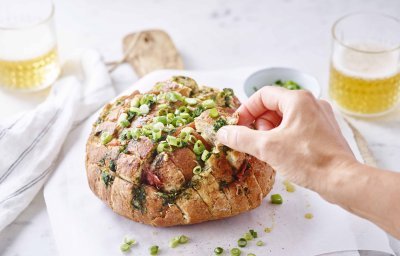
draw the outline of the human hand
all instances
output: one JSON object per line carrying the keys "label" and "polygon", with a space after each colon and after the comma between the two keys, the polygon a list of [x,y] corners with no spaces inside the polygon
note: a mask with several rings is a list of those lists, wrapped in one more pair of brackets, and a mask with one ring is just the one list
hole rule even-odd
{"label": "human hand", "polygon": [[[220,129],[217,135],[220,142],[236,150],[250,154],[269,164],[287,179],[299,185],[306,187],[323,194],[329,185],[329,179],[334,176],[341,167],[347,167],[357,162],[350,148],[344,138],[336,121],[330,104],[323,100],[318,100],[309,92],[304,90],[294,91],[272,86],[265,86],[249,98],[237,111],[239,115],[239,126],[226,126]],[[256,131],[247,127],[254,124]]]}

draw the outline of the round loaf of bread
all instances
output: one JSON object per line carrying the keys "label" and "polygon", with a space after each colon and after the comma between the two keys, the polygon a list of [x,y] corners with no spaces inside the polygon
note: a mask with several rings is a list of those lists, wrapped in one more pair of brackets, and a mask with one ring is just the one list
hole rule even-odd
{"label": "round loaf of bread", "polygon": [[157,226],[169,226],[191,224],[233,216],[257,208],[272,188],[276,172],[267,164],[254,157],[231,149],[218,143],[215,136],[218,129],[227,124],[236,124],[237,118],[234,113],[240,104],[231,89],[219,90],[205,86],[199,87],[193,79],[179,76],[156,84],[149,93],[142,94],[136,91],[129,95],[120,97],[112,103],[106,105],[94,125],[86,145],[86,170],[89,185],[94,194],[106,203],[113,211],[134,221]]}

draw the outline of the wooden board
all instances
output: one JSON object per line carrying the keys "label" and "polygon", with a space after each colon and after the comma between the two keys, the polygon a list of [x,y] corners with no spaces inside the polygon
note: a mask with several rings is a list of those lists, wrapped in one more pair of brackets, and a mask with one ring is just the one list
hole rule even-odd
{"label": "wooden board", "polygon": [[141,77],[153,71],[161,69],[182,69],[184,68],[182,59],[170,36],[165,32],[161,30],[148,30],[134,33],[127,35],[123,40],[123,45],[124,57],[121,61],[114,63],[110,69],[110,73],[121,64],[126,62],[130,64],[138,76]]}

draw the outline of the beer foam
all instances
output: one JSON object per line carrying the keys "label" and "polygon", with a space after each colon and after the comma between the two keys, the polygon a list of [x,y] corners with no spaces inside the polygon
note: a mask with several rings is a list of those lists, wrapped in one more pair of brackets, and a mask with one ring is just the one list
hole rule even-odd
{"label": "beer foam", "polygon": [[349,76],[367,79],[380,79],[393,76],[400,71],[400,50],[384,52],[383,46],[374,44],[363,44],[353,47],[365,51],[369,51],[374,53],[369,53],[353,50],[339,45],[334,51],[332,59],[332,64],[334,65],[335,69]]}
{"label": "beer foam", "polygon": [[33,59],[46,53],[53,49],[56,45],[56,39],[51,26],[44,24],[25,29],[5,30],[0,30],[0,60],[17,61]]}

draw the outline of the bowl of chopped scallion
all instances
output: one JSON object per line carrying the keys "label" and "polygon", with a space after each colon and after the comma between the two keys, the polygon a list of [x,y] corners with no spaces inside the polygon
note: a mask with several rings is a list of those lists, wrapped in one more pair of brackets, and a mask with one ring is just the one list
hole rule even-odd
{"label": "bowl of chopped scallion", "polygon": [[273,67],[275,68],[268,68],[257,71],[249,76],[245,81],[244,86],[245,94],[249,97],[254,93],[260,89],[265,86],[277,86],[285,88],[291,90],[302,90],[302,89],[310,91],[316,97],[320,97],[321,89],[317,80],[312,76],[308,74],[298,70],[290,68]]}

